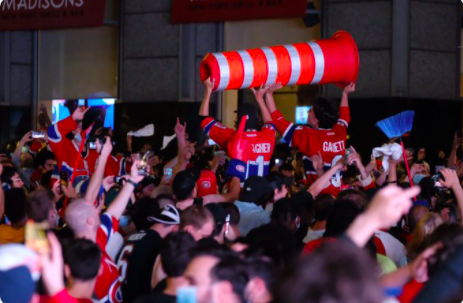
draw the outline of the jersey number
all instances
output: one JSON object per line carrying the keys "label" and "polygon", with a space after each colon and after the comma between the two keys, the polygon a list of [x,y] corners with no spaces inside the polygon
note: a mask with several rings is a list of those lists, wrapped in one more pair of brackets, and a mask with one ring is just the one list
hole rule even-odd
{"label": "jersey number", "polygon": [[128,261],[127,259],[128,257],[131,253],[133,249],[133,245],[126,245],[121,252],[120,257],[117,264],[120,275],[119,278],[119,280],[122,284],[124,280],[125,282],[127,271],[128,265]]}

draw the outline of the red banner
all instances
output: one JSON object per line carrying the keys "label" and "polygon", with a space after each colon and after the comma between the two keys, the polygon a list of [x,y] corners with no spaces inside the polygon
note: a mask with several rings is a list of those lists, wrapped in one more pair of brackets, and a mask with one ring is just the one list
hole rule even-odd
{"label": "red banner", "polygon": [[214,22],[240,20],[259,19],[290,18],[293,17],[302,17],[306,15],[307,0],[173,0],[172,13],[172,23],[191,23]]}
{"label": "red banner", "polygon": [[4,0],[0,2],[0,31],[25,30],[46,29],[101,26],[104,20],[105,6],[105,0]]}

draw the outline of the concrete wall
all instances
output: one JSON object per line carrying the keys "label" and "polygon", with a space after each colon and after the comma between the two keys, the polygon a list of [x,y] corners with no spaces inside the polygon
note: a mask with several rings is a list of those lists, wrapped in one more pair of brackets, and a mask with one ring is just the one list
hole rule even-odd
{"label": "concrete wall", "polygon": [[121,98],[123,102],[151,102],[174,101],[201,101],[203,93],[203,88],[199,78],[199,64],[203,56],[209,52],[215,52],[221,49],[221,26],[217,24],[206,24],[174,25],[170,24],[170,18],[171,0],[158,0],[154,1],[140,0],[123,0],[121,33],[122,41],[122,50]]}
{"label": "concrete wall", "polygon": [[0,73],[3,73],[0,77],[0,105],[21,106],[31,106],[33,98],[33,79],[34,59],[33,55],[34,49],[34,41],[33,32],[29,31],[17,31],[13,32],[0,32],[0,64]]}
{"label": "concrete wall", "polygon": [[[325,0],[324,37],[330,37],[336,30],[343,29],[351,33],[356,41],[360,52],[360,72],[358,80],[358,87],[355,97],[361,98],[404,97],[435,99],[457,100],[459,96],[460,84],[459,80],[460,52],[458,47],[460,40],[461,21],[460,17],[461,5],[460,1],[444,0],[437,1],[419,0]],[[339,91],[331,87],[327,87],[327,94],[332,97],[339,96]]]}

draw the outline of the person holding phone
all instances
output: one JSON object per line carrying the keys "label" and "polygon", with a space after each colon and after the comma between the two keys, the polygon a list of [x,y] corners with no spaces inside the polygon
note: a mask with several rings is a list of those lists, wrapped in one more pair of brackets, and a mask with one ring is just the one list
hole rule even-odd
{"label": "person holding phone", "polygon": [[64,171],[68,173],[69,178],[73,177],[78,182],[79,180],[89,178],[89,174],[87,166],[84,159],[81,154],[86,138],[86,132],[82,130],[82,121],[86,113],[91,108],[77,107],[71,116],[58,122],[55,124],[50,126],[47,131],[49,144],[56,157],[57,169],[53,175],[51,185],[59,179],[59,172]]}
{"label": "person holding phone", "polygon": [[73,201],[67,208],[65,212],[65,221],[72,230],[77,238],[84,238],[95,242],[100,248],[103,254],[101,260],[102,274],[98,276],[95,287],[95,293],[100,303],[119,303],[123,302],[122,296],[120,288],[119,273],[118,269],[114,261],[109,255],[106,250],[108,242],[118,229],[119,224],[119,220],[126,208],[130,198],[138,183],[142,181],[145,176],[139,176],[138,171],[138,161],[134,162],[131,168],[130,178],[127,181],[116,198],[106,210],[105,214],[100,214],[103,205],[104,197],[100,199],[101,186],[103,178],[104,169],[112,150],[112,144],[107,136],[104,146],[97,142],[97,149],[100,155],[96,170],[90,181],[84,198]]}

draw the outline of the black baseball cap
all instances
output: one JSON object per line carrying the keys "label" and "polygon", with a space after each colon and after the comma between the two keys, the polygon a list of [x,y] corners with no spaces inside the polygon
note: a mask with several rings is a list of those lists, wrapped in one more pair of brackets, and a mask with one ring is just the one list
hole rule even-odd
{"label": "black baseball cap", "polygon": [[292,178],[284,176],[282,173],[278,172],[271,172],[266,178],[269,183],[270,187],[274,190],[278,188],[281,188],[283,185],[288,186],[292,184]]}
{"label": "black baseball cap", "polygon": [[245,180],[243,190],[240,195],[240,201],[247,202],[255,202],[262,198],[262,197],[273,190],[269,183],[265,178],[258,176],[252,176]]}
{"label": "black baseball cap", "polygon": [[213,216],[215,221],[215,225],[219,228],[221,228],[225,223],[226,218],[227,214],[223,207],[220,205],[216,203],[210,203],[204,206],[211,212]]}
{"label": "black baseball cap", "polygon": [[193,167],[186,170],[180,172],[175,175],[172,185],[173,192],[176,197],[179,201],[186,199],[190,196],[193,191],[200,176],[200,172],[198,168]]}

